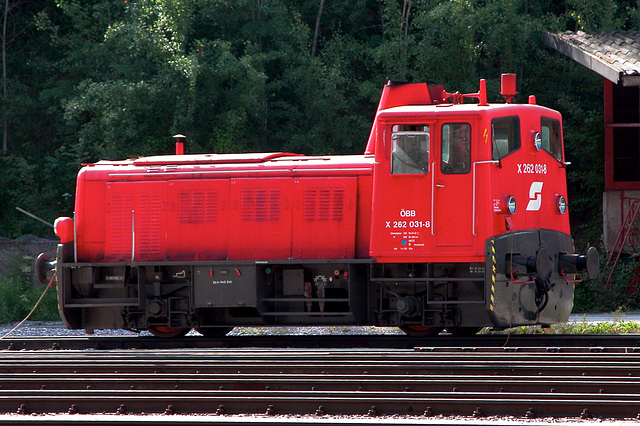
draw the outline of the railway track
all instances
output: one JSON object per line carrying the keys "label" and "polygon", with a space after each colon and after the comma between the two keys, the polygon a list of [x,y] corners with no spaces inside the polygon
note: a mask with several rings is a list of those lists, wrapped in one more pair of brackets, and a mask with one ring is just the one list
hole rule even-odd
{"label": "railway track", "polygon": [[198,414],[221,420],[238,414],[274,418],[278,415],[304,416],[315,419],[346,415],[368,418],[396,416],[436,419],[445,416],[464,416],[480,419],[496,416],[512,416],[518,418],[592,418],[636,419],[640,412],[640,354],[634,345],[612,347],[439,347],[429,346],[410,349],[371,349],[229,348],[138,350],[0,350],[0,411],[14,421],[32,421],[45,413],[70,414],[81,420],[83,414],[118,415],[152,413],[166,418],[176,414]]}
{"label": "railway track", "polygon": [[489,350],[499,347],[516,351],[525,348],[530,351],[555,351],[561,348],[573,348],[577,350],[600,351],[640,351],[640,337],[636,335],[548,335],[544,334],[522,335],[493,334],[489,335],[477,335],[468,337],[447,335],[442,335],[430,338],[412,338],[405,335],[363,335],[261,335],[227,336],[220,338],[208,338],[200,336],[190,336],[173,339],[162,339],[151,336],[123,335],[100,336],[96,335],[68,336],[47,335],[16,337],[9,336],[0,340],[0,350],[69,350],[94,349],[99,350],[122,349],[198,349],[221,348],[244,348],[248,347],[265,348],[364,348],[413,349],[417,347],[434,350],[453,348],[478,351]]}

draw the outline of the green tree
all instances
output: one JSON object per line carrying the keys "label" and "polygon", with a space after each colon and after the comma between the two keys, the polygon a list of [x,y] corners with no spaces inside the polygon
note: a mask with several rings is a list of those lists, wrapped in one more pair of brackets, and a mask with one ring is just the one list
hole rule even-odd
{"label": "green tree", "polygon": [[[598,77],[542,45],[543,31],[637,28],[640,18],[637,0],[479,0],[355,0],[349,3],[330,0],[146,0],[114,2],[110,0],[5,0],[4,50],[6,54],[3,133],[7,145],[0,194],[6,206],[0,234],[17,235],[21,232],[50,232],[15,213],[14,205],[26,206],[48,218],[72,213],[73,177],[82,162],[173,152],[172,134],[183,133],[190,137],[190,152],[289,151],[318,154],[359,153],[364,149],[380,90],[386,79],[444,84],[449,91],[475,92],[480,78],[488,78],[490,100],[500,101],[498,84],[500,72],[517,72],[520,103],[532,92],[540,103],[563,112],[567,156],[573,163],[569,171],[572,216],[575,230],[600,229],[593,211],[598,211],[601,188],[601,90]],[[29,191],[17,191],[12,185],[24,185]]]}

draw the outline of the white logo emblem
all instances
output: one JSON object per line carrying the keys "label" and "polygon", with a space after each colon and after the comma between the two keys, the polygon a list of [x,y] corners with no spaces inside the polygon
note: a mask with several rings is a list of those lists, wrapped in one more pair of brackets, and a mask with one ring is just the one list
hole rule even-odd
{"label": "white logo emblem", "polygon": [[537,211],[540,209],[542,196],[541,194],[543,185],[543,182],[533,182],[530,187],[529,194],[530,199],[526,209],[528,211]]}

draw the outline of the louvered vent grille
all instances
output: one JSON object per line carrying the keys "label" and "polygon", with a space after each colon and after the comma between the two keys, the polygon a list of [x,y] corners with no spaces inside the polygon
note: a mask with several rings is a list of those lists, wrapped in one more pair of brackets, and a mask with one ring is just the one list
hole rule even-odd
{"label": "louvered vent grille", "polygon": [[242,220],[247,221],[276,221],[280,220],[281,202],[281,193],[279,189],[245,189],[241,191],[241,202],[240,215]]}
{"label": "louvered vent grille", "polygon": [[344,190],[340,188],[328,189],[320,188],[308,189],[304,191],[304,219],[310,221],[324,221],[331,220],[340,221],[343,219],[344,207]]}
{"label": "louvered vent grille", "polygon": [[213,222],[218,220],[218,193],[215,191],[184,191],[179,193],[178,198],[179,202],[178,211],[178,221],[182,223],[196,223]]}
{"label": "louvered vent grille", "polygon": [[135,212],[137,249],[140,254],[151,255],[156,255],[161,253],[162,249],[163,228],[164,208],[164,203],[162,195],[158,194],[145,194],[140,196],[140,205],[139,210]]}
{"label": "louvered vent grille", "polygon": [[132,228],[132,212],[134,205],[134,199],[133,195],[124,194],[126,195],[115,195],[111,197],[110,210],[110,222],[108,228],[109,233],[108,238],[108,248],[109,254],[131,254]]}

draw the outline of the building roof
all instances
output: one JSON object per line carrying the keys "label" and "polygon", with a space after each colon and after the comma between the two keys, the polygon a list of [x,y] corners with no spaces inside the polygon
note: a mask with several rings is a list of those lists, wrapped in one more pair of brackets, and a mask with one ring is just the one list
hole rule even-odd
{"label": "building roof", "polygon": [[545,45],[558,51],[613,82],[625,86],[640,86],[640,31],[617,31],[579,32],[567,31],[554,33],[545,32],[544,39]]}

